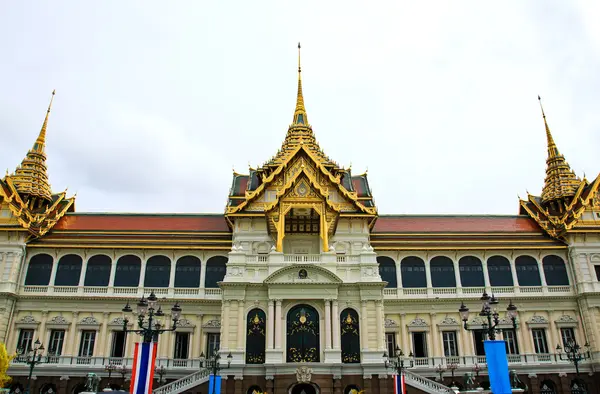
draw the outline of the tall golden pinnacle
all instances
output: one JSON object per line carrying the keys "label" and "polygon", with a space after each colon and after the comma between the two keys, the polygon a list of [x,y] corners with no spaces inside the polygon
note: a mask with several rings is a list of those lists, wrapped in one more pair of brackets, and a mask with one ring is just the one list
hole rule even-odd
{"label": "tall golden pinnacle", "polygon": [[33,197],[50,202],[52,199],[52,195],[47,173],[45,147],[47,126],[55,91],[53,91],[52,95],[42,127],[38,136],[33,146],[14,173],[11,177],[14,184],[19,194],[25,197]]}
{"label": "tall golden pinnacle", "polygon": [[297,101],[293,121],[293,125],[308,126],[308,121],[304,103],[302,90],[301,69],[301,60],[300,56],[301,46],[298,42],[298,82]]}
{"label": "tall golden pinnacle", "polygon": [[548,152],[546,174],[544,185],[541,196],[544,203],[549,201],[563,199],[574,196],[581,182],[574,173],[565,159],[560,153],[552,136],[541,101],[541,97],[538,96],[544,122],[548,146],[547,147]]}

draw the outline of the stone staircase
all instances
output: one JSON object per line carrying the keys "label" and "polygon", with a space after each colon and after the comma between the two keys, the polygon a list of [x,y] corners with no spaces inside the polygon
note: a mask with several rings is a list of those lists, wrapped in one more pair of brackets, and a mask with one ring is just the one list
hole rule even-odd
{"label": "stone staircase", "polygon": [[455,394],[454,390],[444,385],[433,380],[419,375],[410,371],[405,370],[405,383],[424,392],[431,394]]}
{"label": "stone staircase", "polygon": [[202,369],[191,374],[167,384],[160,387],[152,391],[153,394],[178,394],[191,389],[195,387],[208,381],[209,379],[210,371],[207,369]]}
{"label": "stone staircase", "polygon": [[[210,372],[208,369],[202,369],[170,383],[153,390],[152,394],[179,394],[195,387],[208,381]],[[426,393],[431,394],[455,394],[455,392],[450,388],[431,379],[419,375],[405,369],[405,383]]]}

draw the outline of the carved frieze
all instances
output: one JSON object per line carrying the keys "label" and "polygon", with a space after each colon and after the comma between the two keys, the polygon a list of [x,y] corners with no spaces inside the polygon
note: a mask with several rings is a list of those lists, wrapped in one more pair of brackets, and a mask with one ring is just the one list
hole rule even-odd
{"label": "carved frieze", "polygon": [[177,325],[178,327],[185,328],[194,328],[195,326],[195,324],[194,324],[187,319],[183,318],[182,318],[178,321]]}
{"label": "carved frieze", "polygon": [[438,324],[441,325],[446,326],[450,326],[459,325],[459,323],[455,318],[451,317],[446,317]]}
{"label": "carved frieze", "polygon": [[98,325],[100,324],[98,320],[94,317],[93,316],[89,316],[84,318],[78,323],[81,325]]}
{"label": "carved frieze", "polygon": [[53,324],[58,325],[68,325],[69,323],[64,316],[60,315],[57,315],[48,321],[48,324],[51,325]]}
{"label": "carved frieze", "polygon": [[386,318],[384,323],[386,328],[397,328],[398,326],[398,325],[396,321],[392,319]]}
{"label": "carved frieze", "polygon": [[206,322],[202,327],[205,328],[221,328],[221,324],[220,320],[213,319]]}
{"label": "carved frieze", "polygon": [[309,383],[311,382],[312,372],[313,372],[312,368],[310,368],[306,366],[302,366],[296,369],[296,371],[297,383]]}
{"label": "carved frieze", "polygon": [[426,327],[428,326],[427,322],[423,319],[419,317],[418,317],[414,319],[409,323],[409,326],[416,327]]}
{"label": "carved frieze", "polygon": [[32,315],[25,315],[27,316],[23,316],[17,323],[18,324],[39,324],[39,320],[38,322]]}

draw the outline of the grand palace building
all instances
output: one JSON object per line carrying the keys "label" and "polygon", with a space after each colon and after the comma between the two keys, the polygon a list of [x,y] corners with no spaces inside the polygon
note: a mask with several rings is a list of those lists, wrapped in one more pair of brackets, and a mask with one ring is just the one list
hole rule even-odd
{"label": "grand palace building", "polygon": [[[483,292],[498,298],[500,338],[506,341],[509,365],[532,394],[570,393],[576,383],[575,365],[556,349],[575,339],[585,357],[577,367],[589,393],[598,393],[596,368],[600,366],[600,176],[590,181],[575,174],[555,143],[545,116],[540,120],[540,149],[544,149],[543,131],[545,126],[547,166],[543,190],[520,201],[515,215],[397,215],[378,212],[366,174],[354,174],[328,157],[315,138],[305,107],[299,68],[296,108],[283,143],[272,158],[245,174],[234,173],[224,214],[134,214],[77,212],[74,197],[52,189],[48,176],[45,153],[50,107],[37,138],[21,163],[0,163],[17,169],[0,180],[0,342],[5,342],[10,353],[43,344],[43,357],[32,373],[31,390],[37,394],[78,394],[87,373],[94,372],[102,378],[102,386],[127,387],[137,335],[123,333],[124,306],[154,292],[166,314],[161,324],[170,327],[170,307],[177,302],[183,311],[176,330],[159,335],[157,364],[164,373],[154,387],[159,394],[207,393],[207,372],[200,367],[200,356],[222,355],[223,393],[348,393],[355,388],[368,393],[392,393],[392,370],[385,367],[384,353],[394,354],[396,346],[414,357],[406,361],[409,392],[440,392],[454,380],[461,385],[464,373],[475,373],[485,388],[487,376],[482,330],[485,321],[478,315]],[[24,392],[30,367],[18,356],[11,362],[11,393]],[[458,311],[462,302],[471,309],[466,331]],[[511,301],[517,308],[516,329],[505,313]],[[444,369],[442,381],[434,383]],[[229,369],[225,358],[232,355]]]}

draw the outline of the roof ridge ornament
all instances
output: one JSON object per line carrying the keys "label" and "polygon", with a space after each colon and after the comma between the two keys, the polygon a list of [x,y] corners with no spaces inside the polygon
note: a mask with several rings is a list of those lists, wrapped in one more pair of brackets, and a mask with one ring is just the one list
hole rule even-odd
{"label": "roof ridge ornament", "polygon": [[306,111],[304,104],[303,93],[302,89],[301,68],[301,45],[299,41],[298,46],[298,81],[297,100],[294,115],[293,122],[293,126],[296,125],[308,127],[308,121]]}

